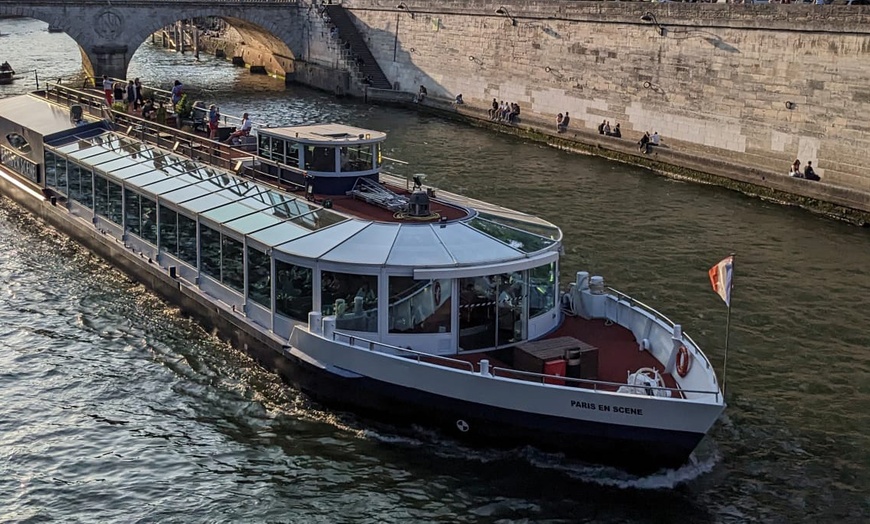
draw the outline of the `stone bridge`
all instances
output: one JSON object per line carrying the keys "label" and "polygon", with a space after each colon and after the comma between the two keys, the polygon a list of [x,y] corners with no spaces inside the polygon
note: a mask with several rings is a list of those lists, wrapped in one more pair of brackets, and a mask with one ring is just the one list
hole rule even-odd
{"label": "stone bridge", "polygon": [[299,0],[77,0],[72,1],[50,0],[0,0],[0,16],[22,16],[41,20],[61,29],[79,45],[86,71],[93,76],[108,75],[112,77],[125,78],[130,59],[143,42],[155,31],[181,20],[204,17],[219,17],[236,29],[246,41],[256,43],[270,55],[266,60],[278,74],[292,74],[295,61],[304,56],[307,44],[305,27],[312,5]]}

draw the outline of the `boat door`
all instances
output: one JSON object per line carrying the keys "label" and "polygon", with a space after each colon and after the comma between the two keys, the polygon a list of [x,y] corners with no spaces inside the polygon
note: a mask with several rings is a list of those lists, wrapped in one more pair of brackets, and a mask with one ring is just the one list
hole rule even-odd
{"label": "boat door", "polygon": [[460,278],[459,323],[459,350],[471,350],[502,346],[519,341],[525,332],[524,324],[526,317],[523,313],[523,287],[518,274],[507,273],[478,277]]}

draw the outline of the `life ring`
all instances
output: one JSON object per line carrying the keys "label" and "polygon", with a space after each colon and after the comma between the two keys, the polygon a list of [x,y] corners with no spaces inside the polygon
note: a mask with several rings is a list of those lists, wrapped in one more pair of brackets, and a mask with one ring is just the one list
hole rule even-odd
{"label": "life ring", "polygon": [[676,362],[676,366],[677,372],[681,378],[687,375],[690,368],[691,361],[691,357],[685,345],[681,345],[678,350]]}

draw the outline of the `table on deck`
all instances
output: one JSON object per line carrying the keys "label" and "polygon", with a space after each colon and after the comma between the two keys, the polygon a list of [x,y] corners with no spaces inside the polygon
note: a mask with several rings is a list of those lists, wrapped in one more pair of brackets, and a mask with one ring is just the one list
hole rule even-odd
{"label": "table on deck", "polygon": [[598,373],[598,348],[570,336],[559,337],[528,342],[514,346],[514,367],[519,370],[542,373],[546,363],[556,360],[567,360],[567,376],[576,378],[595,379]]}

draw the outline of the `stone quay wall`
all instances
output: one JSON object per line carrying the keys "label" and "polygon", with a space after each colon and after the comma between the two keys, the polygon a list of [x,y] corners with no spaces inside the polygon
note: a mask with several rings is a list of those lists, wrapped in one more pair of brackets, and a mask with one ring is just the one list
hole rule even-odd
{"label": "stone quay wall", "polygon": [[[555,127],[555,114],[569,112],[579,141],[595,135],[602,120],[621,124],[625,143],[634,144],[645,131],[658,131],[667,150],[691,156],[703,172],[704,159],[737,172],[756,173],[761,186],[766,175],[786,175],[794,158],[812,162],[822,179],[819,192],[870,194],[870,9],[856,6],[693,4],[672,3],[481,0],[445,1],[423,5],[406,2],[400,11],[395,0],[343,0],[384,72],[403,91],[412,92],[424,84],[433,99],[450,100],[461,92],[468,109],[485,109],[493,98],[521,104],[523,121]],[[870,200],[858,197],[846,207],[865,208]]]}

